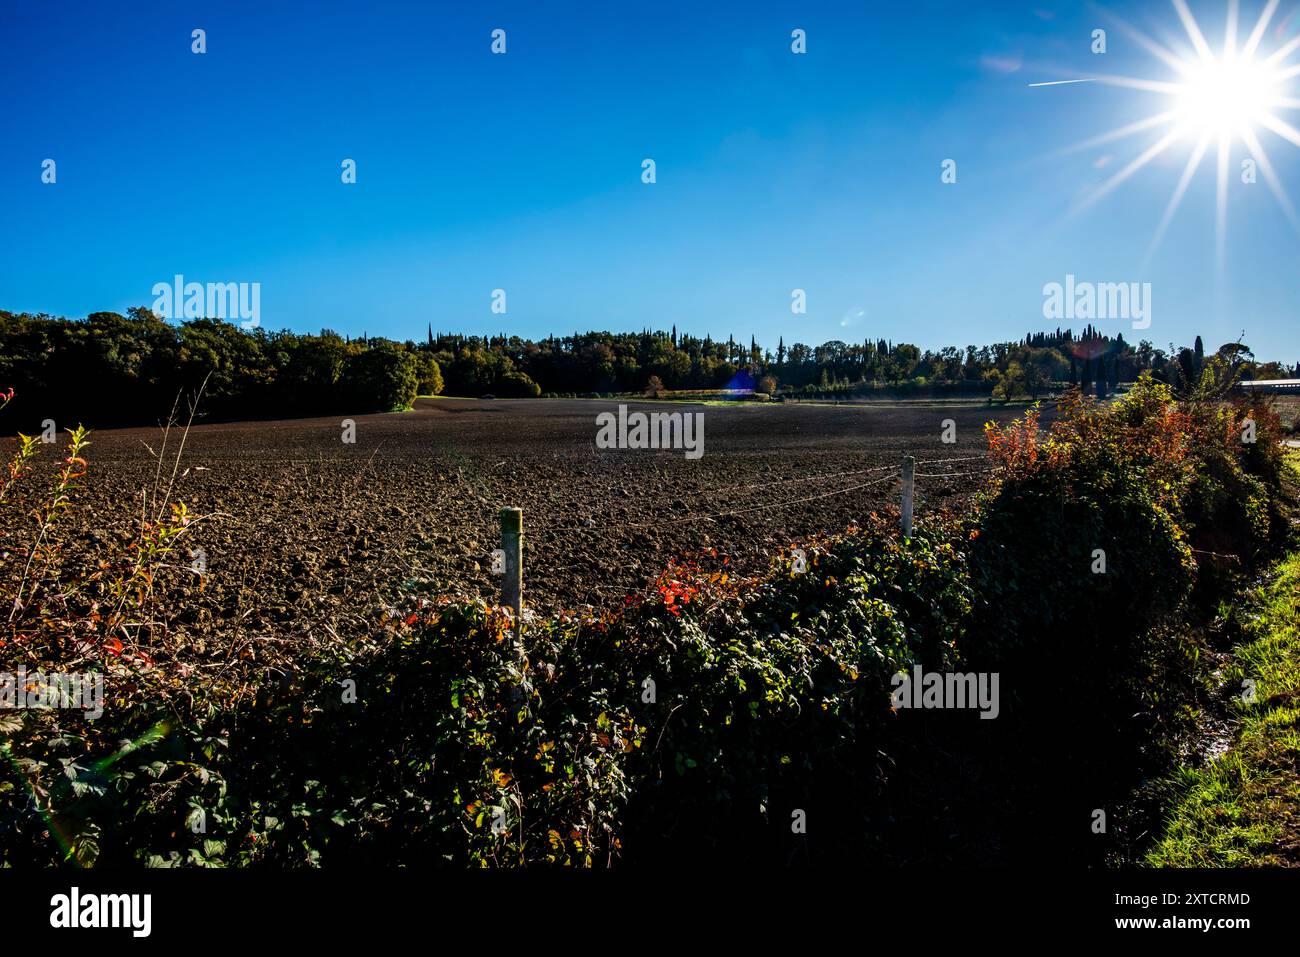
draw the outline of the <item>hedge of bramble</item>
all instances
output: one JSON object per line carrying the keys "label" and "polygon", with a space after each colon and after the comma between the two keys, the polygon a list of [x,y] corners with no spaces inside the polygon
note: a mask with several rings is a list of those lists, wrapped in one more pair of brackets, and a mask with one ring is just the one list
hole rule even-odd
{"label": "hedge of bramble", "polygon": [[[197,517],[158,494],[119,559],[86,568],[60,550],[59,513],[75,506],[91,439],[76,433],[44,507],[24,523],[15,503],[31,503],[35,444],[21,440],[0,489],[4,606],[15,611],[0,628],[0,670],[102,671],[108,695],[99,721],[58,710],[0,712],[0,864],[92,864],[329,866],[348,863],[483,866],[894,860],[909,853],[900,820],[961,820],[971,827],[1017,829],[1017,811],[1055,795],[1066,768],[1141,767],[1196,701],[1196,638],[1185,628],[1204,596],[1263,563],[1282,540],[1284,494],[1270,449],[1276,422],[1264,408],[1221,402],[1192,407],[1147,380],[1114,407],[1072,397],[1049,432],[1040,431],[1033,415],[989,434],[997,471],[976,512],[959,520],[923,522],[905,543],[884,519],[805,546],[806,569],[775,555],[770,574],[738,582],[715,555],[672,564],[653,587],[599,618],[562,615],[528,622],[518,638],[506,610],[446,597],[405,592],[374,611],[372,631],[310,646],[196,650],[177,640],[167,623],[196,582],[173,567]],[[891,710],[891,676],[917,663],[927,669],[1000,671],[1004,721],[939,719]],[[940,768],[971,765],[970,783],[939,781]],[[1103,782],[1112,797],[1127,781],[1118,769]],[[1253,448],[1238,441],[1247,417],[1257,429]],[[965,813],[991,797],[1008,811]]]}

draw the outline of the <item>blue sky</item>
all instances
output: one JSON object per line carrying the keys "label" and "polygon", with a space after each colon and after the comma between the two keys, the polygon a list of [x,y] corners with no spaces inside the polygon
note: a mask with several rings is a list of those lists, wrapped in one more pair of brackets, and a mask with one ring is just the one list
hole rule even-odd
{"label": "blue sky", "polygon": [[[151,303],[151,286],[181,272],[188,280],[260,282],[263,326],[420,338],[426,329],[528,335],[647,326],[786,342],[882,337],[932,347],[1003,340],[1045,327],[1042,286],[1073,274],[1083,281],[1152,282],[1152,327],[1139,334],[1124,320],[1098,320],[1100,329],[1165,345],[1202,334],[1210,347],[1242,334],[1261,358],[1300,360],[1300,239],[1264,182],[1240,184],[1241,142],[1231,146],[1226,259],[1216,271],[1214,163],[1204,163],[1149,266],[1142,260],[1193,143],[1182,140],[1092,207],[1071,215],[1079,200],[1161,136],[1160,129],[1062,156],[1060,149],[1165,108],[1161,95],[1094,83],[1030,88],[1029,83],[1104,73],[1167,79],[1171,70],[1136,44],[1104,9],[1052,0],[906,3],[625,2],[427,3],[51,3],[0,7],[0,197],[9,238],[0,265],[0,308],[71,315]],[[1172,5],[1154,2],[1108,8],[1177,51],[1191,51]],[[1283,182],[1300,202],[1300,148],[1264,130],[1259,135]],[[1300,31],[1297,0],[1283,0],[1260,46],[1267,53]],[[1213,43],[1222,38],[1224,2],[1190,4]],[[807,315],[790,314],[793,288],[807,290]],[[507,30],[507,55],[490,53],[491,30]],[[807,54],[790,53],[791,29],[807,30]],[[1107,53],[1089,51],[1093,28],[1107,28]],[[490,313],[494,288],[507,290],[508,314]],[[207,53],[191,54],[191,29],[206,29]],[[340,183],[343,159],[357,161],[357,184]],[[44,158],[57,160],[57,184],[40,182]],[[657,183],[641,183],[642,159],[656,160]],[[940,182],[942,161],[957,160],[957,183]],[[1242,3],[1243,35],[1264,4]]]}

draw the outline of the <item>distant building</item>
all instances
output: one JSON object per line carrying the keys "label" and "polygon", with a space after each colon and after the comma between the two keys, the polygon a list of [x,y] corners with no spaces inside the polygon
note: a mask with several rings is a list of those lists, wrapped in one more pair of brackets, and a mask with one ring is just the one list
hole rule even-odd
{"label": "distant building", "polygon": [[1288,393],[1293,392],[1300,393],[1300,379],[1273,379],[1269,380],[1263,380],[1241,381],[1237,386],[1240,390],[1250,392]]}

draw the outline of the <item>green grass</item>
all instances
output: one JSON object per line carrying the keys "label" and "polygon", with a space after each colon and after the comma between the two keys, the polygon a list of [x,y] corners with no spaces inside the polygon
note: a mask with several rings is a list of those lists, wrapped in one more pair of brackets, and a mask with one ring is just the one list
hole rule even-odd
{"label": "green grass", "polygon": [[1204,768],[1182,768],[1165,783],[1172,802],[1162,838],[1147,854],[1145,864],[1158,867],[1214,867],[1300,865],[1300,552],[1282,561],[1277,578],[1246,596],[1240,610],[1252,618],[1245,627],[1249,639],[1237,652],[1237,661],[1225,676],[1237,688],[1249,679],[1255,682],[1255,701],[1235,700],[1241,721],[1231,750]]}

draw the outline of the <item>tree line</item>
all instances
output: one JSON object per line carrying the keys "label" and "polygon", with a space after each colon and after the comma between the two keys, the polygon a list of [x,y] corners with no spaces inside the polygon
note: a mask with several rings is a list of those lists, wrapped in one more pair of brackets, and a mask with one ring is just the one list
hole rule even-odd
{"label": "tree line", "polygon": [[166,416],[177,396],[194,397],[202,387],[202,409],[209,418],[248,418],[384,411],[408,407],[418,392],[436,393],[443,388],[438,368],[429,355],[386,340],[354,340],[325,329],[318,336],[250,329],[217,319],[197,319],[176,323],[161,319],[146,308],[132,308],[126,315],[99,311],[79,320],[0,311],[0,386],[14,389],[19,400],[9,410],[20,417],[20,428],[47,419],[98,426],[152,423]]}
{"label": "tree line", "polygon": [[[1133,382],[1144,372],[1177,388],[1197,381],[1205,364],[1205,351],[1199,335],[1192,346],[1163,350],[1144,340],[1133,346],[1120,334],[1111,338],[1090,325],[1077,333],[1069,329],[1029,333],[1021,341],[926,350],[911,344],[871,338],[856,342],[833,340],[814,346],[796,342],[787,347],[782,336],[773,350],[762,347],[754,336],[749,343],[678,334],[677,329],[631,333],[588,332],[533,341],[506,334],[477,336],[428,332],[425,343],[408,347],[430,350],[443,371],[449,394],[474,395],[489,390],[508,370],[524,374],[546,394],[576,395],[729,388],[796,395],[865,394],[880,391],[984,395],[1006,400],[1071,385],[1105,396],[1113,393],[1121,382]],[[1259,363],[1247,346],[1229,342],[1216,351],[1243,378],[1280,378],[1300,375],[1300,364]]]}
{"label": "tree line", "polygon": [[[1094,328],[1030,333],[1017,342],[927,350],[882,339],[786,345],[782,336],[772,351],[752,337],[749,343],[668,331],[590,332],[533,340],[502,334],[471,335],[427,332],[424,341],[345,336],[326,329],[315,335],[242,327],[219,319],[164,320],[146,308],[131,308],[126,315],[99,311],[81,319],[0,311],[0,389],[14,388],[22,400],[13,407],[25,428],[43,420],[78,421],[98,427],[158,421],[177,396],[193,396],[203,387],[203,409],[209,418],[247,418],[385,411],[408,408],[417,395],[503,396],[584,395],[728,388],[794,396],[869,394],[875,392],[972,395],[1009,399],[1074,383],[1104,395],[1146,371],[1171,385],[1196,380],[1205,355],[1199,336],[1193,346],[1167,350],[1103,335]],[[1230,343],[1219,350],[1246,379],[1300,376],[1300,364],[1259,363],[1245,346]]]}

